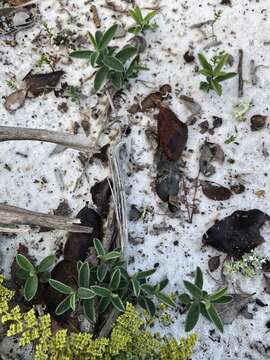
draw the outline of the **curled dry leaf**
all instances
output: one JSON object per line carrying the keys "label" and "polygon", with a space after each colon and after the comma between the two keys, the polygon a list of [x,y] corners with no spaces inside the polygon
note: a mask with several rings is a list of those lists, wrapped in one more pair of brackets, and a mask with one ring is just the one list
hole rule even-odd
{"label": "curled dry leaf", "polygon": [[220,257],[219,255],[217,256],[211,257],[208,261],[208,265],[210,272],[212,272],[218,269],[220,265]]}
{"label": "curled dry leaf", "polygon": [[166,99],[171,92],[172,90],[170,85],[169,84],[165,84],[160,87],[159,91],[152,93],[151,93],[144,98],[141,102],[142,103],[136,103],[131,106],[128,111],[129,113],[134,114],[138,112],[147,112],[152,110],[158,107],[164,99]]}
{"label": "curled dry leaf", "polygon": [[265,213],[257,209],[253,209],[248,211],[244,211],[240,210],[236,211],[231,215],[215,223],[203,236],[202,242],[206,245],[209,245],[220,251],[222,251],[230,255],[236,259],[249,252],[264,242],[264,238],[260,235],[260,229],[264,223],[270,219],[270,217]]}
{"label": "curled dry leaf", "polygon": [[224,153],[220,145],[208,142],[206,142],[201,146],[200,151],[201,153],[199,161],[200,170],[203,174],[204,176],[208,177],[214,174],[216,171],[215,167],[211,163],[215,161],[221,164],[223,164],[225,157]]}
{"label": "curled dry leaf", "polygon": [[27,90],[23,89],[22,90],[18,90],[9,95],[5,98],[5,102],[4,105],[7,111],[11,112],[15,111],[24,105],[26,96],[27,94]]}
{"label": "curled dry leaf", "polygon": [[213,182],[207,181],[201,181],[202,190],[205,196],[212,200],[221,201],[228,200],[232,195],[232,194],[231,190],[225,187],[220,185]]}
{"label": "curled dry leaf", "polygon": [[[57,264],[54,268],[51,273],[51,278],[59,281],[75,289],[77,288],[76,280],[77,278],[77,266],[76,261],[63,260]],[[61,323],[65,323],[69,317],[72,311],[68,311],[58,317],[55,313],[55,311],[60,302],[63,301],[66,295],[62,294],[54,289],[47,283],[46,286],[44,293],[43,292],[44,301],[48,311],[53,318]]]}
{"label": "curled dry leaf", "polygon": [[267,116],[259,115],[253,115],[250,120],[251,122],[251,130],[253,131],[257,131],[265,127],[266,122],[267,120]]}
{"label": "curled dry leaf", "polygon": [[103,236],[102,231],[102,221],[100,215],[94,210],[86,206],[78,213],[77,218],[81,219],[81,225],[88,226],[92,229],[92,233],[88,234],[78,233],[70,233],[65,244],[64,251],[64,259],[67,260],[77,261],[79,260],[83,261],[87,258],[89,249],[93,245],[93,241],[96,237],[101,240]]}
{"label": "curled dry leaf", "polygon": [[52,73],[36,74],[32,74],[31,72],[27,74],[24,80],[25,83],[29,93],[30,93],[35,97],[36,97],[44,93],[47,93],[55,89],[55,88],[64,72],[64,71],[59,70],[61,71],[50,72]]}
{"label": "curled dry leaf", "polygon": [[192,115],[199,115],[201,113],[202,109],[200,104],[194,100],[194,98],[185,95],[181,95],[180,98],[180,100],[182,100],[187,109],[190,111]]}
{"label": "curled dry leaf", "polygon": [[253,302],[256,300],[252,299],[253,294],[242,294],[238,293],[240,294],[230,294],[233,298],[232,302],[225,304],[215,304],[215,306],[222,320],[225,325],[230,324],[234,321],[241,312],[246,308],[248,304]]}
{"label": "curled dry leaf", "polygon": [[108,213],[110,201],[111,193],[111,189],[109,183],[110,179],[106,178],[104,180],[100,182],[96,182],[92,187],[90,191],[92,196],[93,202],[97,207],[98,213],[102,216],[106,216]]}
{"label": "curled dry leaf", "polygon": [[172,161],[176,161],[180,158],[185,147],[187,142],[188,136],[188,129],[186,125],[178,119],[176,115],[168,108],[161,106],[160,111],[158,115],[158,131],[159,145],[160,151],[164,154],[167,159]]}

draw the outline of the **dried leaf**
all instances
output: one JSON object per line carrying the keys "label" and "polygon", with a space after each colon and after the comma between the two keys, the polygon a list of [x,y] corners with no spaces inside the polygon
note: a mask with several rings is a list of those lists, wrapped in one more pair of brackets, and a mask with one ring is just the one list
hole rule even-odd
{"label": "dried leaf", "polygon": [[231,190],[225,187],[220,185],[213,182],[207,181],[201,181],[202,190],[205,196],[212,200],[221,201],[228,200],[232,195],[232,194]]}
{"label": "dried leaf", "polygon": [[27,92],[26,88],[21,90],[18,90],[9,95],[5,98],[5,102],[4,105],[7,111],[11,112],[15,111],[24,105]]}
{"label": "dried leaf", "polygon": [[253,115],[250,120],[251,122],[251,130],[253,131],[257,131],[265,127],[266,122],[267,120],[267,116],[259,115]]}
{"label": "dried leaf", "polygon": [[67,217],[71,215],[72,213],[72,211],[67,200],[64,200],[60,202],[57,208],[53,211],[54,215],[63,216]]}
{"label": "dried leaf", "polygon": [[260,229],[263,224],[270,219],[267,214],[254,208],[253,210],[245,211],[240,210],[236,211],[231,215],[215,223],[203,236],[202,240],[203,244],[212,246],[216,249],[224,252],[236,258],[238,258],[249,252],[264,242],[264,238],[260,235]]}
{"label": "dried leaf", "polygon": [[215,161],[220,162],[218,163],[223,164],[225,157],[224,153],[220,145],[208,142],[206,142],[201,146],[200,151],[201,153],[199,161],[200,170],[203,174],[204,176],[208,177],[212,175],[216,172],[215,168],[211,163]]}
{"label": "dried leaf", "polygon": [[158,134],[160,151],[166,156],[168,160],[174,161],[179,160],[181,156],[184,149],[186,145],[188,137],[188,129],[186,125],[178,119],[176,115],[168,108],[161,106],[160,111],[158,115]]}
{"label": "dried leaf", "polygon": [[30,72],[24,79],[25,82],[28,90],[32,95],[36,97],[44,93],[47,93],[55,89],[55,88],[64,72],[64,71],[59,70],[61,71],[50,72],[52,73],[37,74],[33,74]]}
{"label": "dried leaf", "polygon": [[96,182],[94,186],[92,187],[90,191],[92,196],[93,202],[97,207],[97,209],[101,216],[106,216],[108,213],[110,201],[111,193],[111,189],[109,183],[110,179],[106,178],[104,180],[100,182]]}
{"label": "dried leaf", "polygon": [[191,113],[193,115],[198,115],[200,114],[202,110],[201,105],[197,102],[191,97],[185,95],[181,95],[180,98],[183,102],[186,107]]}
{"label": "dried leaf", "polygon": [[163,202],[169,202],[170,198],[177,196],[179,191],[180,173],[180,167],[178,162],[174,162],[167,160],[165,156],[160,151],[156,155],[157,171],[157,175],[156,179],[155,188],[157,194]]}
{"label": "dried leaf", "polygon": [[212,272],[218,269],[220,265],[220,256],[213,256],[215,257],[211,257],[208,261],[208,265],[210,272]]}
{"label": "dried leaf", "polygon": [[215,304],[215,306],[222,320],[225,325],[230,324],[234,321],[237,317],[248,304],[254,301],[252,298],[253,294],[230,294],[233,298],[232,302],[225,304]]}
{"label": "dried leaf", "polygon": [[64,248],[64,260],[72,260],[76,261],[80,260],[83,261],[87,258],[89,249],[93,244],[93,239],[97,238],[101,240],[103,235],[102,232],[102,221],[98,213],[94,210],[86,206],[78,213],[77,218],[81,219],[81,225],[88,226],[93,229],[92,233],[88,234],[76,233],[72,233],[69,235]]}

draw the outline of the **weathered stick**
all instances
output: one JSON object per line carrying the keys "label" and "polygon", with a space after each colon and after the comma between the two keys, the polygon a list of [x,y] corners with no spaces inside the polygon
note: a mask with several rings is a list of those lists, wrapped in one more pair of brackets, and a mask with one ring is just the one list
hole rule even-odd
{"label": "weathered stick", "polygon": [[239,55],[238,72],[238,97],[242,97],[243,95],[243,84],[244,86],[243,79],[243,50],[241,49],[239,49]]}
{"label": "weathered stick", "polygon": [[13,206],[2,204],[0,204],[0,224],[9,225],[11,224],[16,225],[31,225],[54,229],[64,230],[70,232],[91,233],[92,229],[91,228],[79,225],[80,221],[79,219],[71,219],[60,216],[50,215],[40,213]]}
{"label": "weathered stick", "polygon": [[66,133],[61,133],[59,132],[40,129],[14,127],[0,126],[0,141],[23,140],[43,141],[62,145],[83,152],[89,153],[92,149],[89,143],[89,139],[83,136],[77,135],[73,135]]}

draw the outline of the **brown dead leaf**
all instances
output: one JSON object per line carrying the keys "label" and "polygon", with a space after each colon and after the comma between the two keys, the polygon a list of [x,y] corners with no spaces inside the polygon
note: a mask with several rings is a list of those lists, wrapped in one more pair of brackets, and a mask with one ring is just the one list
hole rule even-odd
{"label": "brown dead leaf", "polygon": [[64,72],[64,71],[59,70],[61,71],[50,72],[52,73],[37,74],[33,74],[30,72],[24,79],[25,82],[29,93],[30,93],[35,97],[36,97],[44,93],[47,93],[54,90]]}
{"label": "brown dead leaf", "polygon": [[255,193],[255,194],[258,198],[262,198],[265,197],[266,192],[264,191],[266,190],[257,190]]}
{"label": "brown dead leaf", "polygon": [[5,102],[4,105],[7,111],[11,112],[15,111],[24,105],[27,92],[26,88],[21,90],[18,90],[9,95],[5,98]]}
{"label": "brown dead leaf", "polygon": [[218,269],[220,265],[220,257],[219,255],[217,256],[211,257],[208,261],[208,265],[210,272],[212,272]]}
{"label": "brown dead leaf", "polygon": [[166,156],[168,160],[174,161],[178,160],[181,156],[184,149],[186,145],[188,137],[188,129],[186,125],[178,119],[176,115],[168,108],[161,106],[160,111],[158,115],[158,130],[159,146],[162,153]]}
{"label": "brown dead leaf", "polygon": [[225,157],[224,153],[220,145],[218,144],[211,143],[206,141],[201,147],[200,150],[201,153],[199,161],[200,169],[204,176],[208,177],[214,174],[216,171],[215,167],[211,163],[215,161],[221,164],[223,164]]}
{"label": "brown dead leaf", "polygon": [[212,200],[221,201],[228,200],[232,195],[232,194],[231,190],[223,186],[213,182],[207,181],[201,181],[202,190],[205,196]]}
{"label": "brown dead leaf", "polygon": [[265,290],[267,294],[270,294],[270,277],[268,275],[264,274],[265,286]]}

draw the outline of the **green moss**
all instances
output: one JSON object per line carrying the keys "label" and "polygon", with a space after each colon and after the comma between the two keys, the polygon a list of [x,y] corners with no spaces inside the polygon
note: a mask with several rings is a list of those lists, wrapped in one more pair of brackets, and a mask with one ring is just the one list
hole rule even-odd
{"label": "green moss", "polygon": [[135,310],[134,306],[128,303],[124,314],[118,317],[113,327],[111,334],[108,338],[102,338],[94,339],[90,333],[73,333],[69,334],[66,329],[60,329],[53,335],[51,329],[51,319],[49,314],[37,317],[36,312],[34,308],[23,314],[18,306],[11,308],[9,303],[15,293],[3,287],[3,276],[0,275],[0,324],[6,325],[7,331],[7,336],[18,336],[20,346],[33,345],[34,360],[139,360],[143,359],[148,360],[186,360],[190,359],[194,347],[198,336],[194,334],[186,338],[182,338],[178,341],[173,338],[160,337],[158,334],[153,334],[147,331],[145,322],[140,317],[139,313]]}

